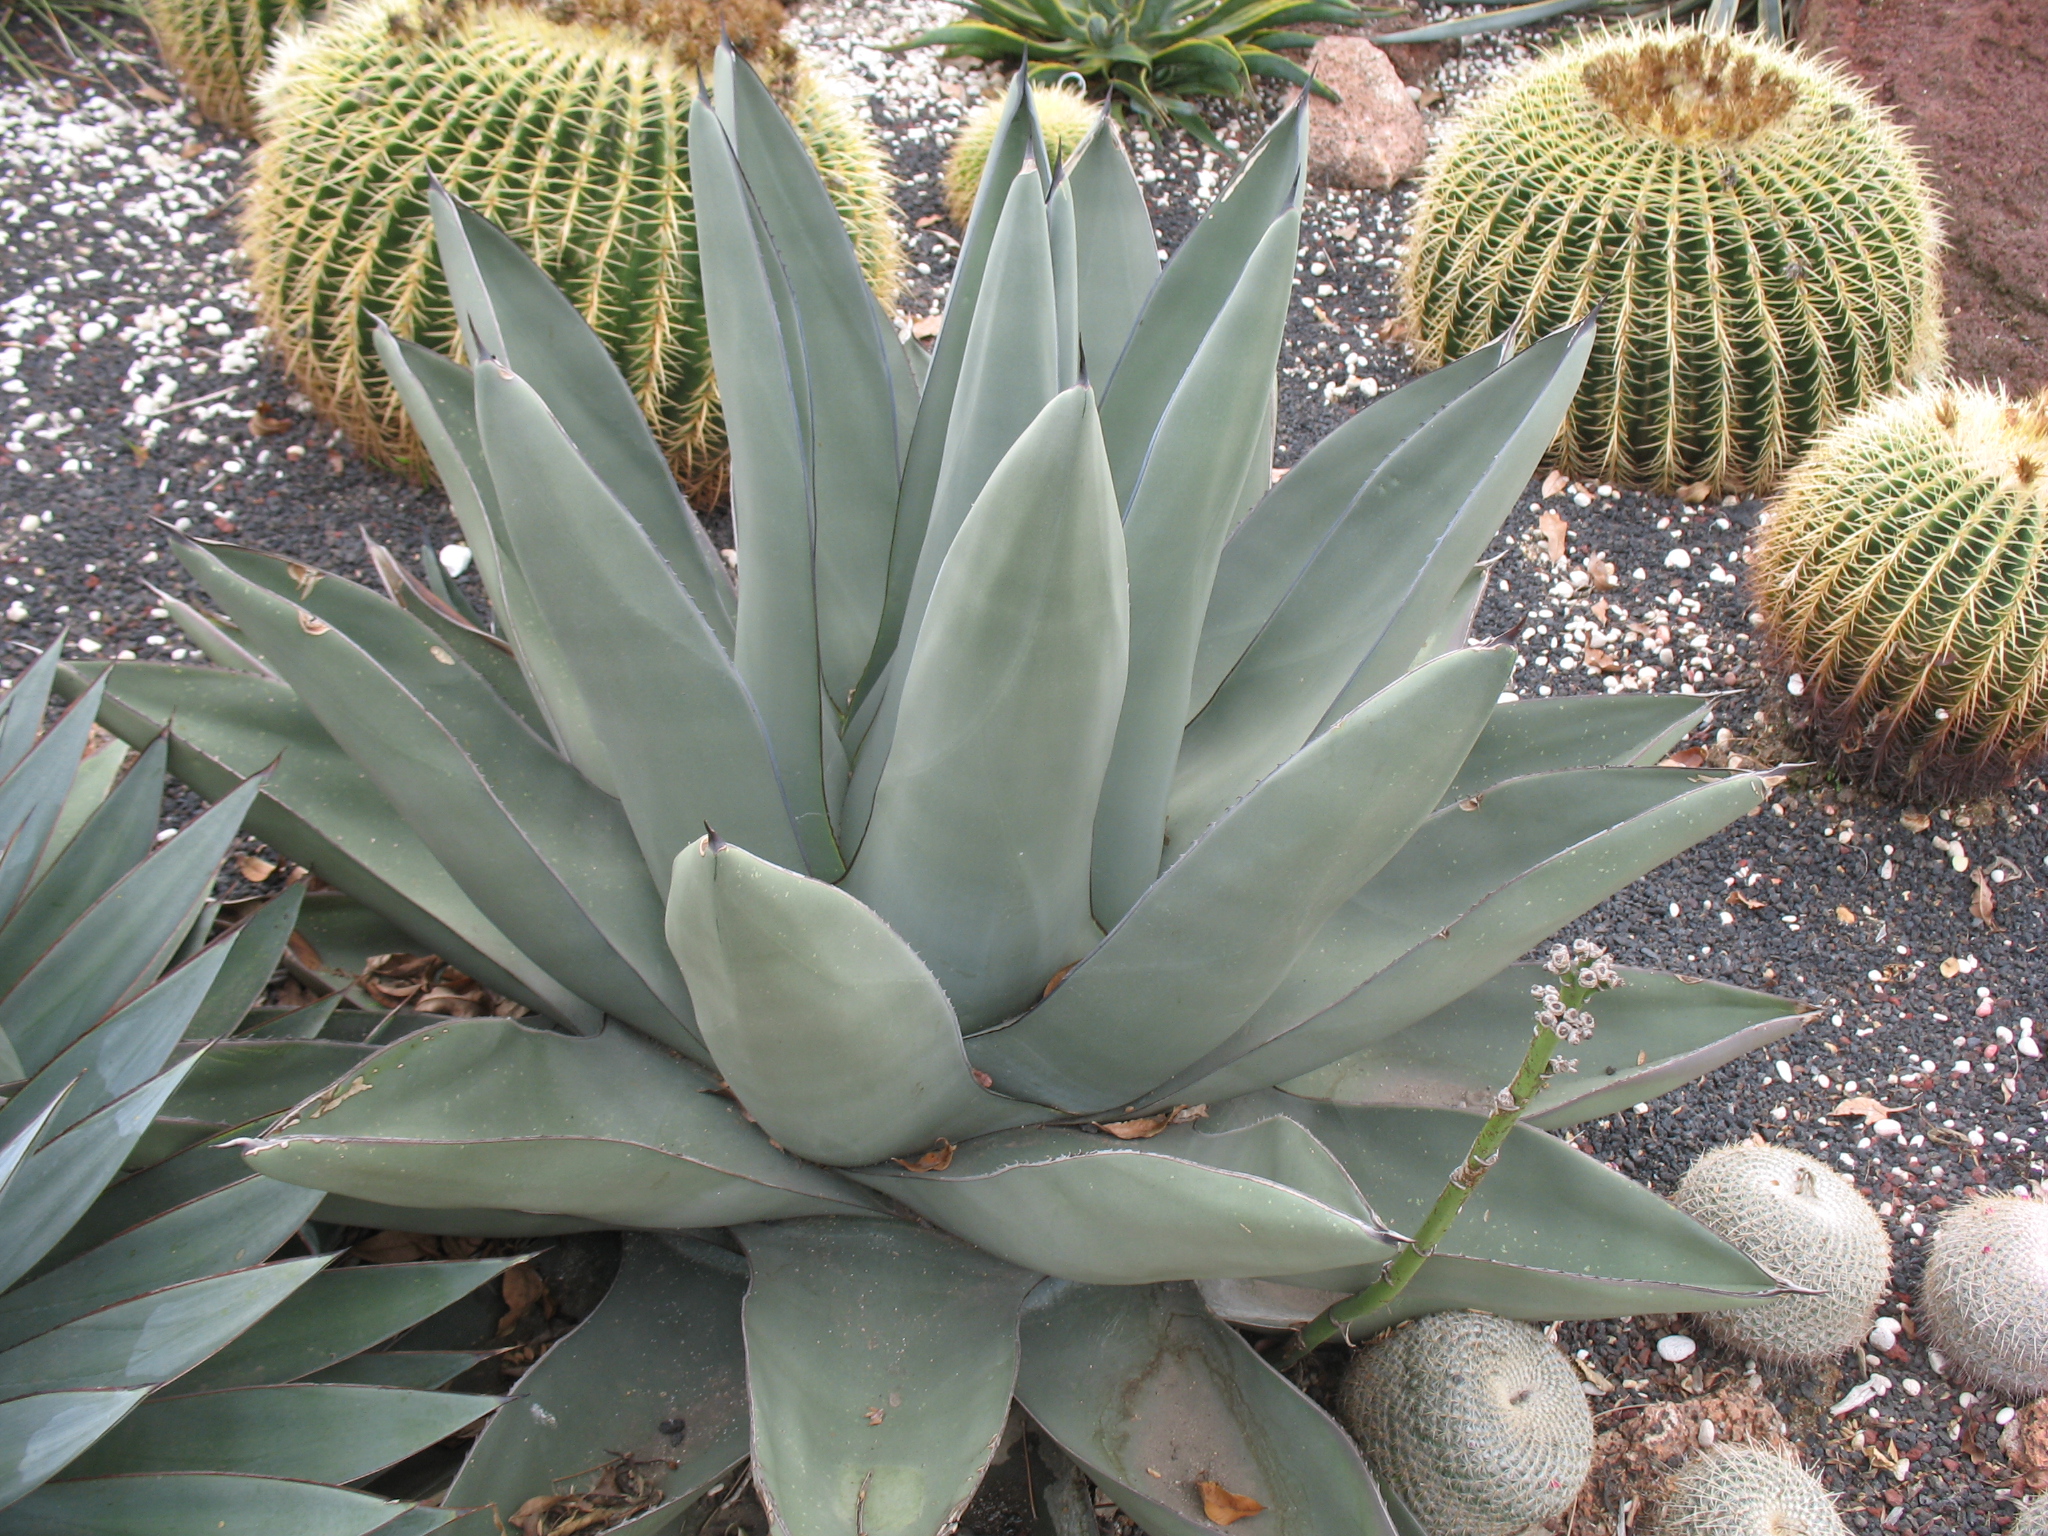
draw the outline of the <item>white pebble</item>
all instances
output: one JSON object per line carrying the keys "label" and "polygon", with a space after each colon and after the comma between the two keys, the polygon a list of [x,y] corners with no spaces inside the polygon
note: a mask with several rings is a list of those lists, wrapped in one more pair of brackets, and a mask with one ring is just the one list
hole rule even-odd
{"label": "white pebble", "polygon": [[1872,1346],[1880,1351],[1888,1351],[1895,1346],[1900,1329],[1900,1325],[1896,1320],[1881,1316],[1874,1323],[1869,1334],[1869,1340]]}
{"label": "white pebble", "polygon": [[473,558],[471,549],[464,543],[452,543],[442,546],[438,553],[439,562],[448,578],[452,580],[462,575],[470,566]]}
{"label": "white pebble", "polygon": [[20,531],[24,533],[35,533],[41,526],[41,520],[35,513],[22,516],[19,523]]}
{"label": "white pebble", "polygon": [[1889,1378],[1881,1374],[1873,1374],[1869,1379],[1853,1388],[1829,1410],[1831,1414],[1838,1417],[1854,1411],[1891,1390],[1892,1383]]}
{"label": "white pebble", "polygon": [[1665,557],[1663,563],[1666,568],[1683,570],[1690,568],[1692,562],[1690,554],[1684,548],[1672,548]]}
{"label": "white pebble", "polygon": [[1656,1350],[1660,1357],[1670,1363],[1680,1363],[1692,1357],[1698,1348],[1692,1339],[1683,1335],[1674,1334],[1662,1337],[1657,1341]]}

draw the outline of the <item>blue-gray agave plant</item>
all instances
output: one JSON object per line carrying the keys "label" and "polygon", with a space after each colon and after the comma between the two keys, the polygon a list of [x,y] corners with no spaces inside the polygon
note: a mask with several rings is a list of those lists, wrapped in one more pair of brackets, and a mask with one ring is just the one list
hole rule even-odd
{"label": "blue-gray agave plant", "polygon": [[[223,668],[113,666],[106,719],[137,734],[169,720],[178,771],[215,795],[282,752],[249,817],[256,831],[539,1018],[448,1021],[395,1042],[251,1143],[253,1166],[397,1228],[502,1234],[626,1228],[623,1269],[600,1309],[541,1361],[483,1434],[444,1502],[516,1512],[623,1458],[664,1487],[652,1532],[746,1462],[776,1531],[795,1536],[939,1536],[1003,1452],[1013,1405],[1154,1536],[1215,1532],[1198,1483],[1259,1502],[1269,1533],[1385,1533],[1398,1528],[1347,1438],[1225,1321],[1295,1322],[1370,1280],[1427,1208],[1530,1039],[1530,946],[1628,881],[1759,803],[1758,777],[1649,767],[1696,717],[1699,700],[1630,697],[1500,703],[1514,656],[1467,640],[1482,555],[1561,420],[1591,340],[1586,328],[1461,359],[1362,412],[1273,482],[1274,373],[1297,258],[1305,109],[1288,111],[1163,271],[1138,185],[1110,123],[1051,172],[1022,88],[1011,93],[932,355],[898,342],[798,141],[752,74],[728,57],[693,115],[690,157],[713,351],[732,443],[738,589],[692,517],[601,344],[502,233],[445,197],[435,216],[473,367],[380,338],[475,554],[492,613],[477,620],[386,566],[390,595],[230,544],[187,543],[182,556],[228,620],[199,626]],[[1545,1132],[1660,1091],[1794,1025],[1773,998],[1641,973],[1608,1002],[1578,1072],[1545,1092],[1447,1243],[1380,1322],[1454,1306],[1538,1319],[1723,1308],[1774,1290],[1772,1277],[1652,1195]]]}

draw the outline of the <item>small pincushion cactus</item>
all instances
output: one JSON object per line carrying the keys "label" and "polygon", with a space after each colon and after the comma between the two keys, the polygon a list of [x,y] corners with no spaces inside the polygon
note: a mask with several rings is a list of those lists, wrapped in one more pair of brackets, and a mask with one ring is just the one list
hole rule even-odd
{"label": "small pincushion cactus", "polygon": [[2048,1536],[2048,1495],[2031,1501],[2010,1528],[2007,1536]]}
{"label": "small pincushion cactus", "polygon": [[1993,390],[1945,382],[1885,401],[1828,433],[1788,478],[1769,518],[1755,572],[1755,589],[1779,666],[1800,678],[1800,703],[1816,741],[1846,771],[1875,782],[1945,792],[2012,783],[2048,742],[2048,395],[2018,403]]}
{"label": "small pincushion cactus", "polygon": [[1846,1536],[1847,1529],[1821,1482],[1787,1455],[1751,1446],[1730,1446],[1707,1452],[1687,1464],[1675,1477],[1672,1492],[1655,1527],[1656,1536]]}
{"label": "small pincushion cactus", "polygon": [[1761,1358],[1789,1362],[1812,1361],[1836,1355],[1866,1334],[1890,1275],[1890,1244],[1879,1218],[1853,1186],[1815,1159],[1789,1148],[1743,1143],[1708,1151],[1684,1176],[1673,1203],[1777,1277],[1814,1294],[1782,1296],[1744,1310],[1709,1315],[1705,1322],[1718,1339]]}
{"label": "small pincushion cactus", "polygon": [[1948,1356],[1955,1373],[1980,1385],[2024,1400],[2048,1394],[2048,1202],[2011,1196],[1979,1198],[1947,1213],[1937,1229],[1922,1283],[1921,1316],[1936,1347]]}
{"label": "small pincushion cactus", "polygon": [[[944,166],[943,185],[948,216],[956,227],[965,229],[990,148],[1002,116],[1003,100],[999,95],[986,100],[966,117]],[[1059,162],[1070,158],[1093,126],[1102,109],[1081,91],[1067,85],[1032,85],[1033,99],[1048,157]]]}
{"label": "small pincushion cactus", "polygon": [[[655,4],[594,0],[596,25],[554,19],[568,11],[466,0],[362,0],[279,48],[260,89],[264,136],[249,197],[246,239],[257,306],[296,383],[372,460],[424,476],[426,457],[372,348],[369,315],[427,347],[461,350],[448,288],[434,259],[427,195],[432,176],[514,235],[607,342],[676,470],[696,497],[715,496],[723,481],[723,434],[705,339],[685,138],[699,75],[690,31],[659,32],[677,19]],[[893,291],[900,258],[878,151],[865,127],[770,38],[761,62],[815,159],[875,288]],[[623,30],[624,24],[658,29],[650,37]]]}
{"label": "small pincushion cactus", "polygon": [[1755,492],[1769,487],[1810,438],[1888,389],[1938,368],[1942,352],[1937,221],[1921,171],[1904,137],[1844,74],[1758,37],[1630,29],[1593,35],[1510,77],[1469,109],[1434,159],[1418,205],[1401,278],[1403,324],[1424,365],[1437,366],[1513,326],[1532,337],[1604,306],[1593,356],[1553,454],[1567,473],[1669,489],[1692,482]]}
{"label": "small pincushion cactus", "polygon": [[163,57],[204,119],[245,137],[253,136],[257,128],[250,87],[263,69],[271,42],[283,32],[299,29],[317,9],[301,0],[144,0],[143,13]]}
{"label": "small pincushion cactus", "polygon": [[1584,1393],[1563,1358],[1540,1331],[1524,1324],[1477,1313],[1441,1313],[1409,1324],[1354,1358],[1341,1384],[1338,1412],[1375,1471],[1433,1536],[1503,1536],[1560,1513],[1571,1504],[1590,1469],[1594,1427]]}

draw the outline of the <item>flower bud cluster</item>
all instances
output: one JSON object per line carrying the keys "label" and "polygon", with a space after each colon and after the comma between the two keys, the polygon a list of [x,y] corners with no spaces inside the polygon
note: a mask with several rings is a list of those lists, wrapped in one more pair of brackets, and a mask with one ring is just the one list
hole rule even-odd
{"label": "flower bud cluster", "polygon": [[1589,1038],[1596,1024],[1593,1016],[1578,1006],[1595,993],[1621,985],[1621,978],[1604,948],[1590,940],[1580,938],[1569,948],[1562,944],[1555,945],[1544,967],[1560,981],[1530,989],[1539,1002],[1538,1022],[1553,1031],[1563,1043],[1579,1044]]}

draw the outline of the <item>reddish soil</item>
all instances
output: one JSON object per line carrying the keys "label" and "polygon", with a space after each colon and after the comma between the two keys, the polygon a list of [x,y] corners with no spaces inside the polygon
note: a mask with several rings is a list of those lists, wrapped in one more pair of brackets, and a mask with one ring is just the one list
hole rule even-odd
{"label": "reddish soil", "polygon": [[2048,10],[2040,0],[1808,0],[1799,25],[1800,40],[1809,50],[1837,55],[1891,108],[1920,148],[1945,205],[1948,225],[1947,306],[1953,370],[1964,380],[2001,381],[2018,393],[2048,388]]}

